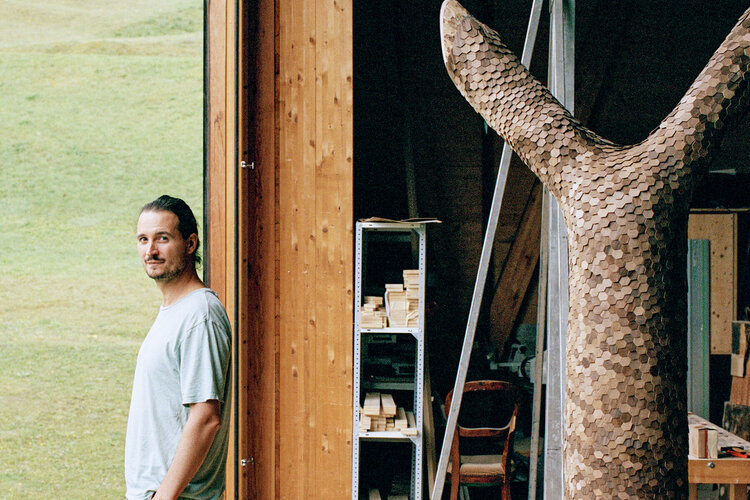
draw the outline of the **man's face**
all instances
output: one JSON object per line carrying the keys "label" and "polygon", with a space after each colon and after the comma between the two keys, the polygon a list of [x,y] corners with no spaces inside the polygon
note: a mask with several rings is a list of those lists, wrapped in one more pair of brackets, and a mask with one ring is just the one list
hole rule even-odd
{"label": "man's face", "polygon": [[147,275],[157,281],[168,282],[182,274],[192,261],[192,250],[194,246],[194,234],[187,240],[183,239],[178,229],[178,218],[174,213],[167,211],[144,211],[139,217],[137,225],[137,247]]}

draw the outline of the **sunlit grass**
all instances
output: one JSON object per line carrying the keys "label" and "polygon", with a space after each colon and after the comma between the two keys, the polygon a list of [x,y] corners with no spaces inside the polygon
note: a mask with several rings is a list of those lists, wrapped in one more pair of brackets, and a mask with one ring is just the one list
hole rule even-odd
{"label": "sunlit grass", "polygon": [[152,2],[75,1],[33,2],[19,1],[0,2],[0,198],[2,202],[0,272],[0,499],[115,498],[123,497],[122,454],[133,367],[138,347],[157,311],[160,298],[155,286],[145,276],[135,253],[134,226],[139,206],[165,192],[183,198],[202,216],[202,2],[179,0]]}

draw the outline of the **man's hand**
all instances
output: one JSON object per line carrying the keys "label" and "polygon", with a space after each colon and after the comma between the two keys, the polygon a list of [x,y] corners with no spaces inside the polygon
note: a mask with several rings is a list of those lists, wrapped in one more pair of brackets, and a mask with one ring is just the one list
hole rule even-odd
{"label": "man's hand", "polygon": [[162,483],[151,500],[176,500],[201,466],[221,425],[221,403],[215,399],[190,405],[189,415],[176,450],[175,456]]}

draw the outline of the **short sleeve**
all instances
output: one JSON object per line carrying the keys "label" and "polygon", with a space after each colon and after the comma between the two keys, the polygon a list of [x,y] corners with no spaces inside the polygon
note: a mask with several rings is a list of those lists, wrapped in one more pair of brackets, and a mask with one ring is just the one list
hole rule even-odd
{"label": "short sleeve", "polygon": [[183,339],[179,349],[179,373],[182,404],[186,405],[203,402],[214,399],[224,403],[230,356],[230,335],[221,325],[208,320],[193,327]]}

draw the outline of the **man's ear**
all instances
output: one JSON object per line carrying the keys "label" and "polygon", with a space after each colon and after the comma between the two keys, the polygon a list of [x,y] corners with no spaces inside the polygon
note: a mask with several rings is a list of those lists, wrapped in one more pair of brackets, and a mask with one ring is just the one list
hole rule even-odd
{"label": "man's ear", "polygon": [[187,242],[187,246],[188,252],[189,254],[193,254],[195,253],[197,249],[198,237],[196,233],[193,233],[188,237]]}

